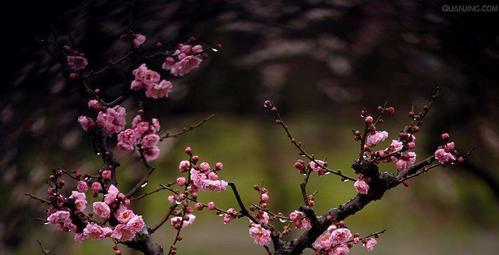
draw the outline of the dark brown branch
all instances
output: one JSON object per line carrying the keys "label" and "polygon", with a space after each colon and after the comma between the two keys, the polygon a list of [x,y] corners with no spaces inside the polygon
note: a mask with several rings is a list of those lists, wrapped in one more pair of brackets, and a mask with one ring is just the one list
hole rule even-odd
{"label": "dark brown branch", "polygon": [[231,187],[231,188],[238,204],[240,208],[240,213],[241,217],[247,217],[254,223],[259,224],[258,220],[255,219],[249,212],[242,201],[242,200],[238,191],[235,184],[231,182],[227,184]]}

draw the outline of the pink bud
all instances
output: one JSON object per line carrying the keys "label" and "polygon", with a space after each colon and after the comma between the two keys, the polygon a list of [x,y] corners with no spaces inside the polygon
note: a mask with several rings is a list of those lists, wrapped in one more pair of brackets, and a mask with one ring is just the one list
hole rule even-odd
{"label": "pink bud", "polygon": [[202,162],[199,166],[201,170],[201,171],[206,172],[210,171],[210,167],[209,163],[205,162]]}
{"label": "pink bud", "polygon": [[260,197],[261,202],[268,202],[269,198],[269,195],[266,193],[262,193]]}
{"label": "pink bud", "polygon": [[209,210],[214,210],[216,207],[215,202],[211,201],[207,204]]}
{"label": "pink bud", "polygon": [[409,141],[408,146],[410,149],[414,149],[416,145],[415,144],[414,142],[410,142]]}
{"label": "pink bud", "polygon": [[373,118],[372,116],[368,116],[364,119],[365,123],[370,124],[372,123],[374,119]]}
{"label": "pink bud", "polygon": [[222,162],[217,162],[215,166],[215,169],[219,171],[220,170],[222,170],[224,166]]}
{"label": "pink bud", "polygon": [[84,181],[78,181],[77,185],[77,189],[78,191],[83,193],[87,191],[88,190],[88,186],[86,182]]}
{"label": "pink bud", "polygon": [[198,210],[202,210],[204,208],[203,204],[202,204],[198,202],[196,203],[195,204],[195,208]]}
{"label": "pink bud", "polygon": [[93,182],[91,186],[92,191],[96,192],[96,193],[100,191],[102,188],[102,186],[100,182]]}
{"label": "pink bud", "polygon": [[450,135],[447,133],[443,133],[442,135],[441,133],[441,138],[444,140],[449,139]]}
{"label": "pink bud", "polygon": [[176,179],[176,183],[180,186],[181,186],[185,185],[186,181],[185,177],[180,177]]}

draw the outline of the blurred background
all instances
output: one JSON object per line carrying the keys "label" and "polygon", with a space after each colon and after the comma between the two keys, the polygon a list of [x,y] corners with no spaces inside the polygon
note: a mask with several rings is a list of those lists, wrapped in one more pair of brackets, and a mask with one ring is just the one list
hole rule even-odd
{"label": "blurred background", "polygon": [[[443,93],[418,136],[418,158],[423,158],[432,153],[440,142],[439,134],[447,130],[462,151],[477,148],[465,165],[433,169],[431,173],[411,181],[409,188],[399,187],[347,220],[351,229],[365,234],[387,228],[374,254],[497,254],[499,237],[498,108],[499,33],[497,25],[498,12],[451,12],[444,6],[470,4],[470,1],[320,0],[292,1],[237,0],[185,1],[137,0],[133,13],[133,29],[147,36],[146,48],[159,41],[172,47],[192,36],[205,43],[222,42],[223,49],[211,55],[200,69],[181,79],[174,79],[174,90],[169,99],[144,104],[146,112],[159,117],[163,129],[175,130],[191,124],[213,113],[217,116],[203,126],[178,139],[162,142],[161,157],[154,164],[158,169],[145,191],[154,189],[160,183],[170,182],[176,176],[178,161],[184,159],[183,148],[189,144],[201,158],[211,163],[225,162],[222,178],[237,182],[245,201],[257,201],[257,194],[252,187],[263,182],[270,191],[272,209],[290,213],[300,204],[299,184],[301,177],[292,166],[298,155],[272,117],[263,107],[263,101],[268,98],[278,104],[294,135],[300,139],[308,150],[321,158],[327,158],[330,165],[352,175],[350,168],[359,147],[353,140],[350,130],[362,127],[358,112],[363,109],[373,110],[386,101],[397,108],[395,116],[387,119],[384,127],[394,136],[408,120],[407,113],[412,107],[421,107],[437,85]],[[1,9],[4,71],[0,108],[0,254],[41,254],[36,239],[40,240],[54,254],[112,254],[112,241],[87,241],[81,244],[75,243],[70,235],[59,232],[35,219],[44,217],[44,207],[23,195],[27,192],[45,196],[45,180],[53,168],[94,172],[101,167],[101,161],[93,152],[90,139],[80,129],[76,121],[77,115],[88,113],[85,96],[63,79],[60,66],[42,50],[37,41],[43,39],[59,45],[66,43],[68,33],[74,38],[76,46],[88,56],[90,69],[97,69],[126,52],[128,45],[117,38],[128,30],[129,1],[32,1],[18,0]],[[265,254],[264,250],[254,244],[247,232],[247,223],[244,219],[224,225],[219,216],[204,211],[197,214],[196,223],[184,231],[184,241],[179,244],[179,254]],[[355,194],[351,182],[343,183],[333,176],[314,177],[309,188],[317,191],[317,211],[322,212],[347,200]],[[124,64],[113,69],[93,85],[102,89],[106,97],[111,98],[128,84],[129,67]],[[148,224],[155,225],[167,211],[166,193],[158,193],[134,205],[136,211],[143,214]],[[122,187],[131,186],[145,171],[137,159],[118,153],[122,165],[118,173]],[[214,200],[222,207],[237,207],[230,192],[201,195],[202,201]],[[168,247],[174,237],[171,227],[165,226],[155,234],[155,240]],[[492,1],[471,1],[475,4],[498,5]],[[135,102],[127,101],[128,112],[133,112]],[[365,254],[360,248],[354,248],[353,254]],[[124,247],[124,254],[135,254]]]}

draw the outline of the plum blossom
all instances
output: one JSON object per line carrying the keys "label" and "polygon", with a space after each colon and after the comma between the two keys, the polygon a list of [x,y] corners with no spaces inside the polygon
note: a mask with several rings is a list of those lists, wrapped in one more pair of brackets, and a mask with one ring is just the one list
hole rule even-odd
{"label": "plum blossom", "polygon": [[269,216],[267,212],[257,213],[257,218],[260,224],[267,224],[269,220]]}
{"label": "plum blossom", "polygon": [[133,152],[135,149],[135,145],[139,137],[138,136],[134,129],[124,129],[126,130],[120,132],[118,135],[118,141],[117,145],[119,148],[129,152]]}
{"label": "plum blossom", "polygon": [[356,180],[354,184],[354,187],[359,194],[368,194],[369,186],[369,185],[364,179],[360,178]]}
{"label": "plum blossom", "polygon": [[68,198],[74,199],[74,202],[76,207],[79,211],[83,211],[86,207],[87,202],[85,193],[80,192],[76,191],[72,191],[72,195]]}
{"label": "plum blossom", "polygon": [[[183,221],[183,218],[179,216],[171,218],[171,225],[176,228],[184,228],[192,224],[196,218],[196,216],[192,214],[186,214],[185,217],[186,217]],[[182,223],[182,227],[181,225]]]}
{"label": "plum blossom", "polygon": [[253,238],[255,243],[261,246],[269,244],[271,240],[271,231],[266,229],[259,224],[251,224],[251,226],[249,229],[249,236]]}
{"label": "plum blossom", "polygon": [[311,228],[311,224],[309,219],[305,217],[305,215],[303,212],[295,210],[296,211],[291,212],[289,216],[290,220],[293,221],[294,224],[297,229],[301,229],[308,230]]}
{"label": "plum blossom", "polygon": [[195,56],[186,56],[186,57],[175,63],[170,69],[171,74],[178,77],[179,76],[184,76],[184,75],[189,73],[193,70],[199,67],[199,66],[202,61],[201,57]]}
{"label": "plum blossom", "polygon": [[128,210],[125,206],[121,206],[117,211],[115,215],[117,220],[121,223],[128,223],[135,215],[133,211],[129,209]]}
{"label": "plum blossom", "polygon": [[76,230],[76,226],[72,223],[70,216],[70,212],[60,210],[53,213],[48,216],[47,220],[50,224],[55,225],[58,230],[65,231],[74,231]]}
{"label": "plum blossom", "polygon": [[146,97],[157,99],[159,98],[168,97],[169,94],[172,90],[173,86],[171,82],[169,81],[163,80],[159,83],[155,83],[149,86],[147,86],[146,91],[145,93]]}
{"label": "plum blossom", "polygon": [[136,215],[130,219],[126,225],[133,233],[137,233],[143,230],[145,224],[143,220],[142,216]]}
{"label": "plum blossom", "polygon": [[392,140],[392,143],[390,145],[390,151],[394,152],[398,152],[402,150],[403,148],[403,143],[400,141],[396,140]]}
{"label": "plum blossom", "polygon": [[194,169],[191,169],[190,173],[192,182],[192,186],[197,189],[205,190],[209,190],[218,192],[226,189],[229,183],[223,180],[219,180],[217,175],[216,174],[216,173],[210,171],[205,173]]}
{"label": "plum blossom", "polygon": [[456,159],[455,157],[450,151],[454,150],[455,146],[453,142],[445,145],[444,148],[440,148],[435,151],[434,156],[437,161],[441,164],[445,164],[449,162],[455,161]]}
{"label": "plum blossom", "polygon": [[117,133],[123,130],[125,126],[126,122],[125,118],[126,116],[126,109],[120,106],[116,106],[112,108],[107,108],[105,112],[101,111],[98,114],[96,123],[102,127],[104,132],[108,135],[113,135],[111,134]]}
{"label": "plum blossom", "polygon": [[317,172],[319,176],[323,175],[327,173],[327,171],[328,170],[324,169],[327,165],[327,162],[320,160],[314,160],[309,163],[309,167],[312,171]]}
{"label": "plum blossom", "polygon": [[83,233],[86,239],[92,239],[101,240],[105,238],[106,237],[103,228],[99,225],[94,223],[91,223],[87,224],[83,231]]}
{"label": "plum blossom", "polygon": [[350,250],[346,244],[341,244],[336,246],[335,246],[333,250],[328,254],[337,255],[347,255],[350,251]]}
{"label": "plum blossom", "polygon": [[104,202],[94,202],[92,207],[94,213],[103,219],[108,219],[110,216],[110,207]]}
{"label": "plum blossom", "polygon": [[160,153],[160,149],[156,146],[155,147],[149,148],[144,149],[142,152],[146,161],[151,161],[155,160],[159,157]]}
{"label": "plum blossom", "polygon": [[339,244],[347,242],[352,236],[352,234],[348,228],[339,228],[334,230],[333,230],[330,237],[333,244]]}
{"label": "plum blossom", "polygon": [[84,131],[88,131],[89,130],[95,126],[95,123],[93,119],[83,115],[78,117],[78,121]]}
{"label": "plum blossom", "polygon": [[120,241],[131,241],[134,237],[136,233],[132,231],[133,230],[126,225],[128,224],[120,224],[116,225],[111,236],[111,237]]}
{"label": "plum blossom", "polygon": [[119,194],[119,190],[113,185],[111,184],[107,192],[108,193],[104,195],[104,202],[109,205],[113,203],[118,195]]}
{"label": "plum blossom", "polygon": [[381,142],[382,142],[388,138],[388,132],[386,131],[377,131],[373,134],[369,134],[366,140],[366,146],[368,147],[372,147]]}
{"label": "plum blossom", "polygon": [[409,152],[396,159],[395,160],[395,165],[397,169],[397,170],[402,171],[407,169],[416,163],[416,153],[414,152]]}
{"label": "plum blossom", "polygon": [[85,68],[88,64],[88,60],[84,57],[75,55],[76,56],[67,56],[67,63],[70,68],[75,71],[79,71],[85,69]]}
{"label": "plum blossom", "polygon": [[79,192],[83,192],[83,193],[87,191],[88,189],[88,184],[84,181],[79,181],[78,180],[77,185],[76,187]]}
{"label": "plum blossom", "polygon": [[142,34],[138,33],[136,34],[134,34],[133,42],[133,46],[136,48],[139,48],[146,40],[146,36]]}
{"label": "plum blossom", "polygon": [[101,105],[98,100],[93,99],[88,101],[88,107],[89,109],[98,110],[101,108]]}
{"label": "plum blossom", "polygon": [[374,238],[370,237],[368,238],[367,238],[365,242],[365,246],[366,250],[370,252],[371,250],[372,252],[377,243],[377,240]]}

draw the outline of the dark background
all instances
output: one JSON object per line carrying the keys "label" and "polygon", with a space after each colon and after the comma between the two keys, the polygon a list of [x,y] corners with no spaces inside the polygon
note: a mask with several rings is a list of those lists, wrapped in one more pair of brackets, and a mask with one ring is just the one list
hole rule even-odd
{"label": "dark background", "polygon": [[[240,180],[245,197],[255,199],[250,187],[264,178],[272,193],[276,210],[290,211],[298,204],[298,177],[292,167],[296,153],[262,107],[266,97],[279,104],[297,135],[313,152],[334,162],[347,171],[357,151],[349,130],[360,127],[358,116],[360,109],[373,109],[387,100],[397,108],[397,114],[385,124],[388,131],[395,134],[407,120],[406,113],[412,106],[421,107],[436,86],[441,86],[443,94],[418,137],[418,155],[422,158],[436,149],[441,131],[448,131],[462,150],[477,149],[464,165],[436,171],[415,181],[410,189],[399,188],[348,222],[366,233],[386,227],[389,231],[380,241],[380,254],[444,253],[465,254],[479,249],[480,254],[492,254],[497,250],[499,186],[497,169],[499,145],[498,128],[498,79],[499,61],[498,12],[462,13],[442,12],[443,5],[462,4],[498,4],[491,1],[156,1],[138,0],[133,11],[133,29],[148,36],[145,47],[152,47],[157,40],[172,47],[193,35],[206,45],[220,41],[224,48],[218,53],[213,53],[200,69],[182,79],[174,80],[175,88],[170,99],[146,103],[145,109],[158,115],[164,128],[173,129],[182,127],[214,112],[218,116],[204,127],[176,140],[165,143],[157,167],[166,169],[157,175],[157,183],[170,181],[184,145],[188,144],[208,160],[226,161],[228,179]],[[119,36],[128,30],[129,1],[13,1],[1,8],[3,79],[0,107],[0,183],[0,254],[33,254],[39,251],[34,240],[40,239],[57,254],[68,249],[74,254],[111,253],[111,245],[92,241],[75,246],[69,236],[61,234],[35,220],[44,210],[24,196],[25,192],[44,194],[44,180],[52,168],[97,170],[99,163],[76,122],[77,115],[87,112],[85,96],[63,79],[60,67],[40,47],[38,40],[45,39],[54,45],[67,43],[68,33],[74,38],[76,46],[88,56],[90,69],[96,69],[126,52],[127,44],[119,41]],[[259,250],[246,235],[245,221],[225,227],[216,216],[203,215],[186,236],[192,236],[186,251],[195,254],[215,245],[205,236],[220,235],[226,245],[217,245],[218,252],[252,254]],[[334,206],[354,194],[350,184],[342,184],[330,179],[317,181],[319,210]],[[122,89],[128,78],[123,72],[128,66],[117,67],[95,84],[110,98]],[[166,206],[165,195],[136,206],[153,222],[160,218]],[[140,174],[135,163],[126,161],[122,181],[132,183]],[[169,243],[172,236],[167,230],[157,238],[164,244]],[[227,206],[234,206],[230,196],[217,197]]]}

